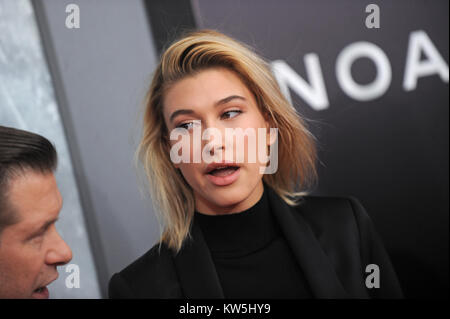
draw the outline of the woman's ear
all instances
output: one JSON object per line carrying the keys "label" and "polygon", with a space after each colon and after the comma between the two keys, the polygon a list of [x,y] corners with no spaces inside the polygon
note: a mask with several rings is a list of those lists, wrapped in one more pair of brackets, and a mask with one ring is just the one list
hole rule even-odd
{"label": "woman's ear", "polygon": [[[164,147],[168,153],[169,155],[172,146],[167,133],[166,133],[162,136]],[[180,164],[174,163],[171,160],[172,165],[177,169],[181,168],[180,167]]]}
{"label": "woman's ear", "polygon": [[267,121],[265,121],[266,127],[266,143],[269,147],[271,145],[270,140],[270,123]]}
{"label": "woman's ear", "polygon": [[276,135],[278,134],[278,130],[274,131],[277,133],[275,134],[271,134],[271,122],[269,118],[271,116],[266,113],[265,117],[266,133],[266,142],[268,146],[269,146],[275,143],[277,137]]}
{"label": "woman's ear", "polygon": [[268,135],[267,135],[270,130],[270,126],[269,115],[267,111],[264,111],[263,114],[264,122],[266,130],[266,142],[267,140]]}

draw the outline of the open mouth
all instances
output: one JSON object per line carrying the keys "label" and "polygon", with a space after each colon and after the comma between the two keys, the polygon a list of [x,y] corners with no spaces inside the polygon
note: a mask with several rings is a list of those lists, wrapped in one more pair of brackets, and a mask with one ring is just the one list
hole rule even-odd
{"label": "open mouth", "polygon": [[49,292],[46,286],[45,286],[37,288],[33,291],[32,298],[37,299],[48,299],[49,297]]}
{"label": "open mouth", "polygon": [[207,174],[209,174],[218,177],[223,177],[228,176],[232,174],[237,170],[240,168],[237,166],[225,166],[227,167],[218,168],[214,169]]}
{"label": "open mouth", "polygon": [[217,186],[227,186],[232,184],[236,181],[238,180],[240,173],[241,169],[239,166],[235,166],[227,165],[229,166],[222,167],[218,167],[213,169],[206,174],[206,176],[210,182]]}

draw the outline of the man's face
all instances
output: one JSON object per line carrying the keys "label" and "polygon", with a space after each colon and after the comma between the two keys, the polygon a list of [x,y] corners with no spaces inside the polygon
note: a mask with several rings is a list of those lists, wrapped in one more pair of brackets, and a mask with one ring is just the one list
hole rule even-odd
{"label": "man's face", "polygon": [[5,227],[0,236],[0,298],[48,298],[49,294],[46,286],[58,278],[57,266],[68,263],[72,257],[71,249],[62,239],[55,228],[55,224],[62,206],[62,198],[57,186],[53,173],[44,174],[28,171],[10,180],[8,187],[7,199],[17,218],[17,223]]}

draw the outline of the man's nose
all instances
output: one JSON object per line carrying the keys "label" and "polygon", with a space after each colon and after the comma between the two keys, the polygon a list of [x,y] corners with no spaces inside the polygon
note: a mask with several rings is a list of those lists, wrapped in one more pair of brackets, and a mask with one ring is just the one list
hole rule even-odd
{"label": "man's nose", "polygon": [[72,258],[72,252],[70,248],[67,244],[57,232],[55,230],[55,236],[54,241],[50,244],[52,244],[47,255],[47,264],[58,265],[63,265],[68,263]]}

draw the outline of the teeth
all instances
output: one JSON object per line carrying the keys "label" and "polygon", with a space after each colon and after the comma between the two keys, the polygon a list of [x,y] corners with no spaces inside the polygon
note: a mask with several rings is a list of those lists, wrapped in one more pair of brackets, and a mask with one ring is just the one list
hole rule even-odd
{"label": "teeth", "polygon": [[232,169],[237,167],[231,166],[220,166],[222,167],[217,167],[211,170],[210,172],[213,172],[214,170],[225,169],[229,169],[227,168]]}
{"label": "teeth", "polygon": [[219,166],[210,170],[208,173],[209,174],[215,171],[215,170],[226,169],[237,169],[240,167],[236,166],[226,165],[224,166]]}

